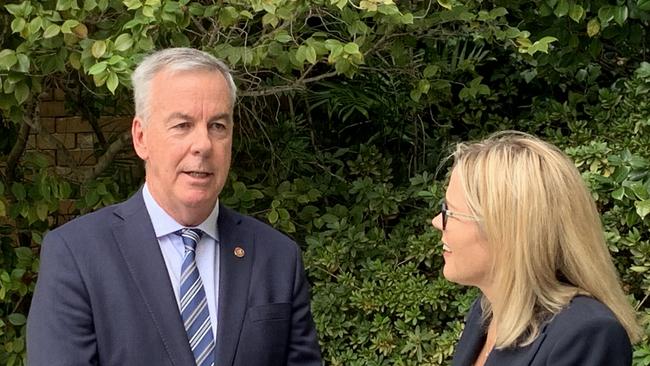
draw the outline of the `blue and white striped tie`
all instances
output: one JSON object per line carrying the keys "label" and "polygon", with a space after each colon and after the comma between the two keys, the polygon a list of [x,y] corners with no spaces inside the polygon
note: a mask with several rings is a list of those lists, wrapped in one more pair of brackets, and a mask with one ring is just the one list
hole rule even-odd
{"label": "blue and white striped tie", "polygon": [[205,291],[199,273],[195,258],[195,252],[196,246],[203,232],[198,229],[186,229],[177,232],[182,238],[185,248],[185,252],[181,270],[180,292],[181,302],[180,310],[189,341],[197,366],[214,366],[214,350],[215,346]]}

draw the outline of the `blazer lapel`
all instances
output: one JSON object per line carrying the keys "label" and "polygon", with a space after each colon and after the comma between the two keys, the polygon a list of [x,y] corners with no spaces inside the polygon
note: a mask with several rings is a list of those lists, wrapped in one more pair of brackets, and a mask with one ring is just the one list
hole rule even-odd
{"label": "blazer lapel", "polygon": [[496,351],[492,352],[486,363],[486,366],[515,365],[519,365],[526,366],[531,365],[538,351],[546,336],[546,326],[544,326],[539,335],[530,345],[523,347],[519,347],[512,349],[508,349],[500,351]]}
{"label": "blazer lapel", "polygon": [[480,300],[476,300],[471,309],[466,319],[465,327],[456,348],[455,354],[452,362],[452,366],[466,366],[473,365],[485,341],[485,331],[481,319],[481,315]]}
{"label": "blazer lapel", "polygon": [[150,314],[156,327],[171,361],[175,366],[182,366],[194,364],[194,360],[180,315],[163,257],[140,190],[131,198],[117,208],[114,214],[123,219],[113,224],[113,234],[129,271]]}
{"label": "blazer lapel", "polygon": [[220,244],[220,264],[218,326],[216,344],[216,363],[222,365],[232,365],[244,320],[247,307],[248,292],[252,266],[254,258],[254,235],[241,227],[241,217],[233,211],[220,205],[218,223],[218,228]]}

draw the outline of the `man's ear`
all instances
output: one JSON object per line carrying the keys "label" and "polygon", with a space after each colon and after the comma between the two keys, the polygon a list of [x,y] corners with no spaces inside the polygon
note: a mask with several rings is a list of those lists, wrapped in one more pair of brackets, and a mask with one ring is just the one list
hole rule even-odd
{"label": "man's ear", "polygon": [[148,158],[148,150],[146,142],[145,133],[145,128],[143,125],[143,121],[138,117],[134,117],[131,130],[132,136],[132,142],[136,153],[142,160],[146,161]]}

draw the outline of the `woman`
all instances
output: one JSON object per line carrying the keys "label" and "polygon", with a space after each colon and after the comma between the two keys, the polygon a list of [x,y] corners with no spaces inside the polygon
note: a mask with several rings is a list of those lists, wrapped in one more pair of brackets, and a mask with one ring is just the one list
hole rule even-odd
{"label": "woman", "polygon": [[459,145],[454,155],[455,160],[441,213],[432,220],[433,226],[442,231],[444,275],[450,281],[479,288],[483,295],[472,307],[452,362],[452,366],[565,365],[614,366],[631,364],[632,354],[630,341],[637,341],[641,332],[632,309],[621,288],[604,239],[600,219],[591,196],[573,163],[557,148],[532,136],[516,132],[504,132],[477,143]]}

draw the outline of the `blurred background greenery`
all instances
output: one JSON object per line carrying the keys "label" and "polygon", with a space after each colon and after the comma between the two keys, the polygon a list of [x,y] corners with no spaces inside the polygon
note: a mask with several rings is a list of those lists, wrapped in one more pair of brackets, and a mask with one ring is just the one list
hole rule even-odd
{"label": "blurred background greenery", "polygon": [[[226,205],[269,222],[301,243],[312,288],[313,308],[326,365],[443,365],[449,362],[466,313],[477,292],[448,283],[441,275],[442,259],[438,233],[429,226],[444,190],[450,148],[458,141],[479,138],[497,130],[514,129],[530,132],[562,147],[575,161],[600,208],[608,243],[625,288],[647,330],[644,340],[635,347],[635,365],[650,365],[650,174],[650,65],[648,61],[650,0],[488,0],[484,1],[428,0],[226,0],[216,1],[118,0],[0,1],[0,365],[25,365],[25,321],[38,271],[39,246],[45,232],[69,218],[124,199],[141,185],[143,173],[139,162],[130,155],[129,131],[108,135],[101,129],[101,118],[132,115],[129,74],[141,57],[155,48],[187,45],[209,51],[232,66],[239,89],[232,174],[221,199]],[[47,95],[60,94],[67,115],[82,117],[72,121],[92,126],[92,167],[75,165],[64,136],[47,129],[41,114]],[[30,142],[30,135],[56,146],[56,160]]]}

